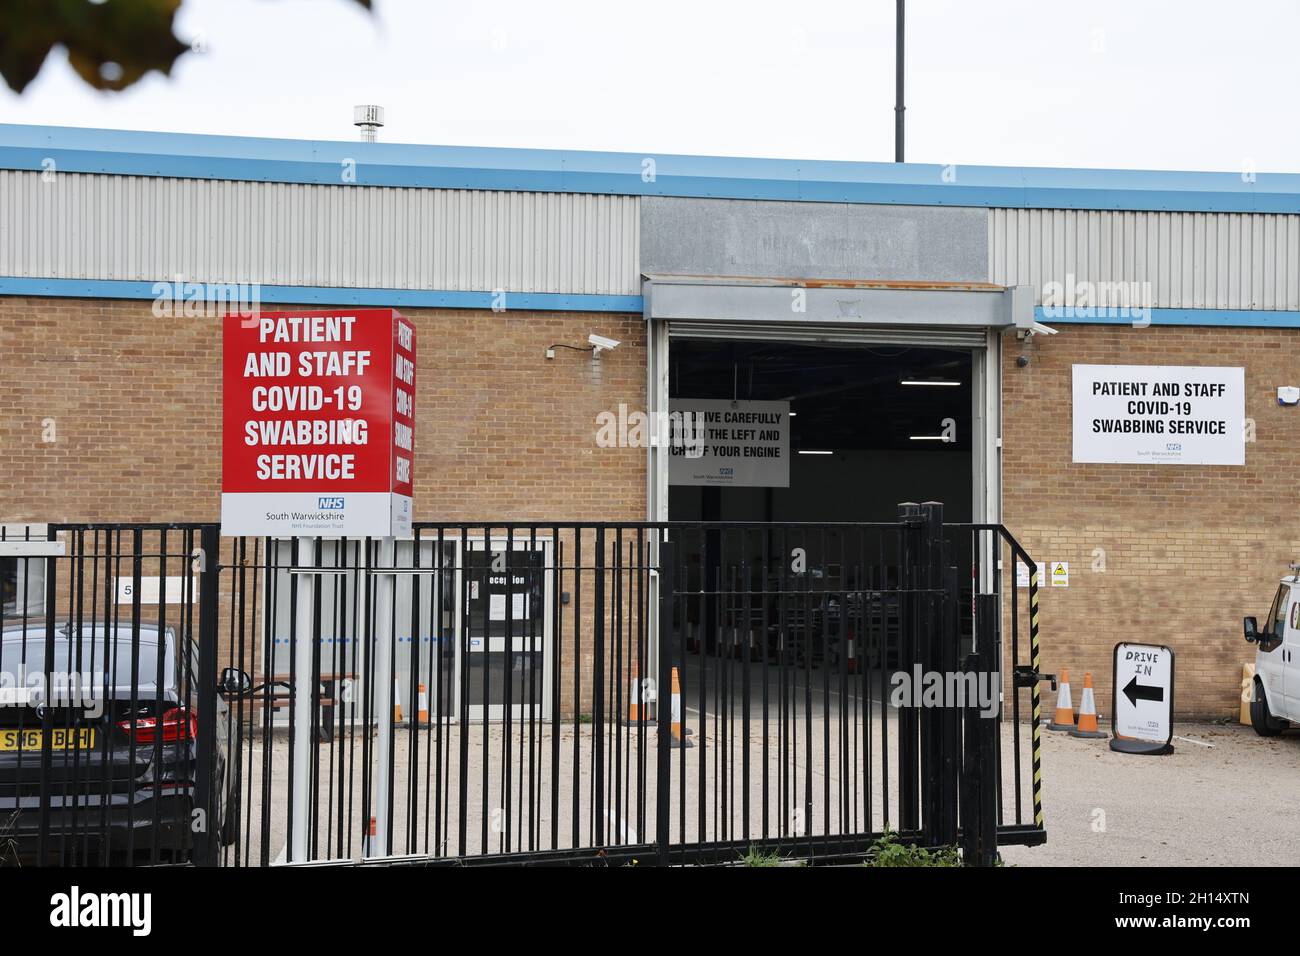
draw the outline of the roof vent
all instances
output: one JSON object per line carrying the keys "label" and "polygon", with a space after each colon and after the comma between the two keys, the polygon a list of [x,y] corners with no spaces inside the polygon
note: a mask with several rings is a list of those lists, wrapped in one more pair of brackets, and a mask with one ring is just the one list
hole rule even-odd
{"label": "roof vent", "polygon": [[384,108],[377,105],[356,105],[354,109],[354,118],[353,123],[361,130],[361,140],[365,142],[376,142],[378,129],[384,126]]}

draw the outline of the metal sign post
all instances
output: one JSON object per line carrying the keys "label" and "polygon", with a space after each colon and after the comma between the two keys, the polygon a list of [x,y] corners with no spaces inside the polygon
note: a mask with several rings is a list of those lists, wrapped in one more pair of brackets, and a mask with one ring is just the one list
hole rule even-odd
{"label": "metal sign post", "polygon": [[1115,646],[1113,663],[1112,750],[1129,754],[1160,755],[1172,753],[1173,722],[1174,652],[1167,646],[1121,642]]}
{"label": "metal sign post", "polygon": [[[308,845],[310,814],[312,735],[311,730],[313,697],[317,682],[313,680],[314,612],[315,573],[300,574],[297,582],[293,658],[293,746],[291,807],[293,821],[290,836],[288,862],[295,863],[306,862],[309,857]],[[311,537],[299,537],[297,564],[310,569],[318,564],[316,552],[317,540]]]}
{"label": "metal sign post", "polygon": [[377,724],[377,735],[374,801],[372,805],[373,837],[364,844],[366,857],[386,856],[389,852],[389,825],[390,787],[389,770],[392,766],[394,726],[394,681],[393,622],[396,577],[393,569],[396,563],[395,538],[386,537],[379,540],[377,558],[379,567],[373,572],[375,581],[375,623],[372,668],[374,687],[374,718]]}

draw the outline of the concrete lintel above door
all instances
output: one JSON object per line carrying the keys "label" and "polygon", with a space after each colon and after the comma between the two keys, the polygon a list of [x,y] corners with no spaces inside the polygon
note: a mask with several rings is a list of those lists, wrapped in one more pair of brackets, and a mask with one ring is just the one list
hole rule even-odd
{"label": "concrete lintel above door", "polygon": [[1029,328],[1034,322],[1032,290],[1028,287],[1005,287],[982,283],[959,283],[790,279],[780,278],[762,279],[668,275],[651,275],[644,278],[645,315],[649,320],[811,324],[845,323],[890,326],[983,328],[990,329]]}

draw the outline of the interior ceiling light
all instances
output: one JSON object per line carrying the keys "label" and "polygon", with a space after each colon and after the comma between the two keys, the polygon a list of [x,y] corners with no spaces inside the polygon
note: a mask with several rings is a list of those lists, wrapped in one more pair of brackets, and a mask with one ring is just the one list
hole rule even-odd
{"label": "interior ceiling light", "polygon": [[947,436],[941,434],[939,435],[915,435],[909,436],[909,440],[932,441],[951,441]]}
{"label": "interior ceiling light", "polygon": [[834,450],[803,449],[799,449],[797,454],[804,455],[830,455],[834,454]]}
{"label": "interior ceiling light", "polygon": [[904,378],[900,380],[900,385],[907,386],[955,387],[963,385],[960,381],[936,378],[925,379],[909,378]]}

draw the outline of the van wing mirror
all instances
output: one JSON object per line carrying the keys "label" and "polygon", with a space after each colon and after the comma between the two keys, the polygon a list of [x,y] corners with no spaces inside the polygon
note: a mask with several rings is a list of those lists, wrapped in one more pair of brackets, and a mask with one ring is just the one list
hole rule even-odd
{"label": "van wing mirror", "polygon": [[232,667],[222,669],[218,684],[218,689],[223,696],[232,697],[244,696],[252,692],[252,679],[248,673],[240,669]]}
{"label": "van wing mirror", "polygon": [[1245,640],[1249,643],[1256,643],[1259,638],[1256,618],[1252,616],[1246,616],[1243,622],[1243,628]]}

